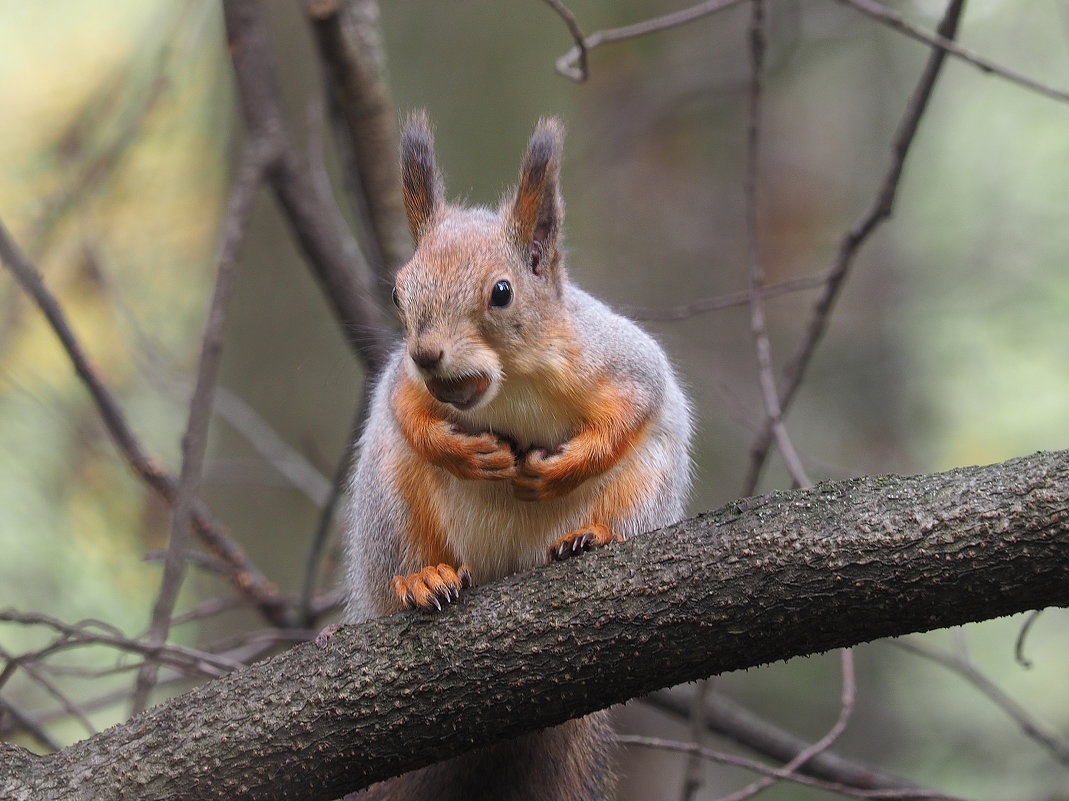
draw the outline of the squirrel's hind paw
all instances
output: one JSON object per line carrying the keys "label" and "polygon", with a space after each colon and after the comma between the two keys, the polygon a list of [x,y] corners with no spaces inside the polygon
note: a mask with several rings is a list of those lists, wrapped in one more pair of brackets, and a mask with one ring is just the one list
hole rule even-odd
{"label": "squirrel's hind paw", "polygon": [[441,611],[443,607],[459,599],[461,590],[472,586],[473,582],[471,571],[465,564],[456,569],[446,563],[435,566],[427,566],[417,573],[406,576],[395,575],[392,581],[393,591],[405,608],[419,608],[425,611]]}
{"label": "squirrel's hind paw", "polygon": [[611,542],[624,540],[622,536],[606,525],[600,524],[592,524],[568,532],[550,544],[548,554],[550,561],[561,561],[597,547],[601,547]]}

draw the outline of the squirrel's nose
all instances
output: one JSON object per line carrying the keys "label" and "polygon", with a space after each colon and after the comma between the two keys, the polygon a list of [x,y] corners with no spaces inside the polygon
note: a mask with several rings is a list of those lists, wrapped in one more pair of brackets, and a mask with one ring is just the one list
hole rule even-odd
{"label": "squirrel's nose", "polygon": [[411,351],[410,355],[414,363],[423,370],[432,370],[440,364],[444,356],[444,351],[440,348],[432,348],[417,348]]}

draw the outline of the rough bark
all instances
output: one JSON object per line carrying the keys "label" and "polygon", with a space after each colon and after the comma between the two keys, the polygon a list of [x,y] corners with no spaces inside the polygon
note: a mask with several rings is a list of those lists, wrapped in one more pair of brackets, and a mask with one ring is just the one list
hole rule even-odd
{"label": "rough bark", "polygon": [[331,799],[373,781],[485,743],[551,724],[676,683],[842,646],[1069,602],[1069,450],[928,476],[863,478],[740,501],[652,534],[475,590],[440,616],[406,613],[337,632],[322,651],[309,644],[208,684],[49,757],[0,749],[0,797],[7,799]]}

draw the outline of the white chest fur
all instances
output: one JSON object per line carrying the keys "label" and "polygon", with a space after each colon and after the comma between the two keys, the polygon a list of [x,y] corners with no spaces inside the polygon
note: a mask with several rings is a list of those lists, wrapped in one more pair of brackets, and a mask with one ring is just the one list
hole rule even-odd
{"label": "white chest fur", "polygon": [[489,431],[506,437],[518,444],[520,448],[540,447],[553,449],[562,444],[574,435],[578,423],[566,415],[544,389],[525,377],[513,377],[504,379],[504,386],[487,406],[461,414],[466,426],[474,433]]}
{"label": "white chest fur", "polygon": [[[442,510],[447,542],[460,561],[468,564],[475,571],[477,582],[491,580],[545,563],[549,543],[563,534],[586,523],[603,483],[601,479],[591,481],[565,497],[528,503],[514,498],[511,484],[506,481],[464,481],[450,476]],[[485,406],[462,415],[466,427],[473,432],[493,432],[509,439],[521,450],[537,447],[553,450],[574,436],[578,426],[539,385],[523,377],[506,378],[499,393]]]}
{"label": "white chest fur", "polygon": [[511,485],[506,481],[465,481],[450,477],[441,510],[447,542],[459,561],[471,567],[480,583],[534,567],[547,561],[549,543],[568,531],[590,522],[589,515],[602,484],[602,479],[591,481],[565,497],[535,502],[518,501],[513,497]]}

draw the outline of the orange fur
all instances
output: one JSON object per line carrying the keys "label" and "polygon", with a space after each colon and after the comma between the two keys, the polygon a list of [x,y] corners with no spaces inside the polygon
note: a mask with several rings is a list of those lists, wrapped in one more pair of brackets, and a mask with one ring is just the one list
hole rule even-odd
{"label": "orange fur", "polygon": [[410,608],[416,607],[429,611],[435,609],[441,610],[445,604],[451,603],[459,598],[461,589],[471,586],[472,581],[470,569],[465,565],[455,569],[450,565],[442,563],[435,566],[429,565],[417,573],[406,576],[394,576],[391,584],[395,594],[403,605]]}
{"label": "orange fur", "polygon": [[438,410],[443,406],[431,397],[425,386],[408,375],[401,378],[393,397],[394,413],[402,435],[413,450],[429,463],[442,468],[462,479],[485,479],[490,480],[511,478],[515,469],[515,456],[506,442],[491,434],[467,435],[457,428]]}
{"label": "orange fur", "polygon": [[521,241],[530,241],[532,237],[543,200],[543,189],[542,185],[534,186],[524,182],[519,188],[515,202],[513,216],[519,229],[517,233]]}
{"label": "orange fur", "polygon": [[455,563],[456,559],[447,545],[435,505],[435,499],[443,490],[441,478],[424,462],[415,455],[407,454],[397,461],[393,479],[409,515],[406,527],[403,535],[410,554],[425,564],[444,562]]}
{"label": "orange fur", "polygon": [[623,468],[604,488],[594,507],[591,516],[593,522],[612,526],[614,521],[626,518],[643,498],[662,491],[663,487],[651,486],[651,476],[640,462],[632,461]]}

